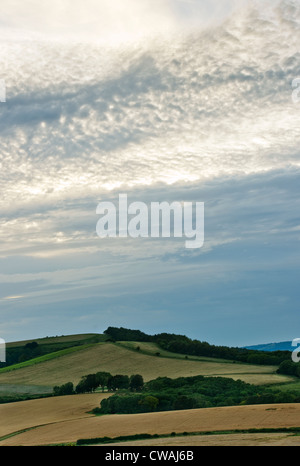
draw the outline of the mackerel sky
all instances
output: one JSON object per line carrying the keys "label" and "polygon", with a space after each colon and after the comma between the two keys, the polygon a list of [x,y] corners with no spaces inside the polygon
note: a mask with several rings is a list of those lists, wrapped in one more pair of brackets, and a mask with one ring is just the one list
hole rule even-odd
{"label": "mackerel sky", "polygon": [[[88,332],[103,332],[109,325],[136,328],[149,333],[169,332],[183,334],[214,344],[238,346],[289,340],[300,337],[299,315],[300,163],[300,103],[292,99],[292,81],[300,76],[300,7],[298,1],[288,0],[277,1],[131,0],[44,0],[2,0],[0,28],[0,77],[6,83],[6,102],[0,103],[0,161],[1,165],[0,234],[0,336],[8,341],[31,339],[46,336]],[[202,249],[186,250],[183,238],[99,238],[96,233],[96,208],[100,201],[117,202],[120,193],[127,193],[129,201],[205,202],[205,240]]]}

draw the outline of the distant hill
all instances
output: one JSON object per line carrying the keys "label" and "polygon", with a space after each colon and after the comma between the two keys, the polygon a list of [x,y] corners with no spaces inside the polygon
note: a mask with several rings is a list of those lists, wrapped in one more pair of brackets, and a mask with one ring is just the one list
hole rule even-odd
{"label": "distant hill", "polygon": [[294,347],[292,347],[292,341],[283,341],[285,342],[270,343],[244,347],[244,348],[252,350],[263,351],[271,352],[276,351],[293,351]]}

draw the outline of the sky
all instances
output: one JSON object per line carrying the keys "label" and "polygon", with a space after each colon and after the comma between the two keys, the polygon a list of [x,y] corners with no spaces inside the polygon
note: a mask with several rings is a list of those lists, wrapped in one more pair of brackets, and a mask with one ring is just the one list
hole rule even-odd
{"label": "sky", "polygon": [[[297,0],[260,1],[156,0],[58,0],[40,2],[36,0],[2,0],[0,27],[0,79],[5,80],[6,101],[0,103],[0,337],[12,341],[78,333],[101,333],[109,326],[135,328],[151,334],[164,332],[177,333],[216,345],[241,346],[289,340],[299,337],[300,141],[300,104],[292,99],[292,81],[300,76],[300,6]],[[183,238],[98,238],[96,231],[98,202],[117,202],[120,193],[126,193],[131,202],[205,202],[205,237],[202,249],[185,249]]]}

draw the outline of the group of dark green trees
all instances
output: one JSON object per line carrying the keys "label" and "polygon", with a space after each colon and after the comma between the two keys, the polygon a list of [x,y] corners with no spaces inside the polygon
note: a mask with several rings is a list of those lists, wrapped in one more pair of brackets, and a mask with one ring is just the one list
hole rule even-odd
{"label": "group of dark green trees", "polygon": [[157,344],[163,349],[175,353],[179,353],[192,356],[202,356],[226,359],[233,361],[265,365],[278,365],[285,360],[290,360],[291,356],[290,352],[286,351],[279,351],[269,352],[243,348],[222,346],[212,345],[204,341],[193,340],[184,335],[171,334],[167,333],[163,333],[152,335],[145,334],[139,330],[133,330],[120,327],[108,327],[104,333],[113,341],[128,341],[153,342]]}
{"label": "group of dark green trees", "polygon": [[104,371],[83,376],[75,388],[73,382],[68,382],[60,386],[55,386],[53,389],[53,395],[67,395],[77,393],[77,394],[94,392],[99,386],[103,391],[106,389],[110,391],[122,390],[139,391],[143,389],[144,383],[143,377],[139,374],[135,374],[130,376],[118,374],[113,375],[108,372],[102,372]]}
{"label": "group of dark green trees", "polygon": [[213,377],[195,376],[193,377],[181,377],[176,379],[172,379],[165,377],[161,377],[145,383],[141,392],[122,391],[102,400],[99,408],[94,409],[94,414],[120,414],[143,413],[157,411],[179,410],[211,407],[244,405],[249,404],[262,404],[279,403],[300,402],[300,397],[299,393],[286,392],[261,386],[255,386],[242,381],[221,377]]}
{"label": "group of dark green trees", "polygon": [[133,330],[120,327],[108,327],[104,333],[113,341],[121,341],[154,342],[161,348],[170,352],[183,354],[191,356],[202,356],[225,359],[238,362],[263,365],[272,365],[279,366],[278,373],[293,375],[300,378],[300,365],[291,361],[291,352],[287,351],[276,351],[272,352],[262,351],[244,348],[221,346],[212,345],[206,342],[191,339],[183,335],[164,333],[149,335],[144,333],[139,330]]}
{"label": "group of dark green trees", "polygon": [[290,360],[285,360],[280,364],[278,370],[277,368],[277,373],[282,374],[295,376],[300,378],[300,363],[297,363]]}
{"label": "group of dark green trees", "polygon": [[8,347],[6,350],[6,362],[0,362],[0,368],[9,366],[10,365],[23,362],[32,359],[41,355],[42,354],[42,350],[40,346],[37,342],[33,341],[25,344],[25,345],[13,347],[14,348]]}

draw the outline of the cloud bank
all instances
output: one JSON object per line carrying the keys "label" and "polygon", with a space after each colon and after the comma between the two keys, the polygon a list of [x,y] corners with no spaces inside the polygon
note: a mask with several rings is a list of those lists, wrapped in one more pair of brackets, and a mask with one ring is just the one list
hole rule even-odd
{"label": "cloud bank", "polygon": [[[149,330],[159,331],[166,324],[171,332],[183,327],[189,335],[198,326],[195,337],[227,344],[260,343],[259,338],[267,338],[271,309],[275,313],[270,336],[290,340],[298,293],[291,286],[295,281],[299,240],[299,190],[298,186],[300,129],[297,123],[300,107],[293,103],[291,83],[299,71],[299,5],[294,1],[247,3],[237,10],[235,2],[226,3],[231,14],[223,21],[226,9],[216,10],[215,3],[193,2],[161,2],[149,12],[150,2],[125,2],[92,2],[82,11],[83,3],[77,0],[69,17],[70,2],[50,2],[46,9],[33,1],[17,11],[20,2],[7,2],[1,33],[5,39],[2,44],[3,72],[7,87],[7,102],[0,105],[0,143],[1,183],[0,258],[1,268],[0,309],[3,314],[1,337],[41,332],[45,314],[54,333],[68,333],[84,322],[88,331],[97,322],[98,326],[143,324],[147,315]],[[95,233],[97,203],[101,200],[115,199],[119,192],[127,192],[134,201],[177,200],[206,201],[206,241],[202,250],[188,255],[179,241],[140,241],[100,242]],[[148,39],[133,43],[128,40],[130,30],[138,37],[142,18]],[[92,36],[99,28],[107,42],[105,46]],[[258,308],[262,316],[262,329],[256,328],[257,312]],[[114,34],[119,31],[119,46],[111,39],[112,23]],[[228,332],[234,320],[241,333]],[[163,31],[166,23],[169,36],[157,35],[157,28]],[[18,30],[23,39],[8,34],[12,30]],[[189,315],[189,322],[183,322],[182,309]],[[217,18],[206,29],[201,23]],[[91,37],[85,33],[87,25],[91,25]],[[157,316],[157,327],[153,327],[152,315]],[[70,40],[78,30],[78,41]],[[224,327],[231,342],[225,341]],[[181,31],[175,38],[171,33],[175,30]],[[288,316],[284,326],[282,312]],[[200,20],[193,23],[197,11]],[[25,317],[29,324],[20,325]],[[96,22],[91,24],[91,11]],[[58,325],[58,315],[64,316]]]}

